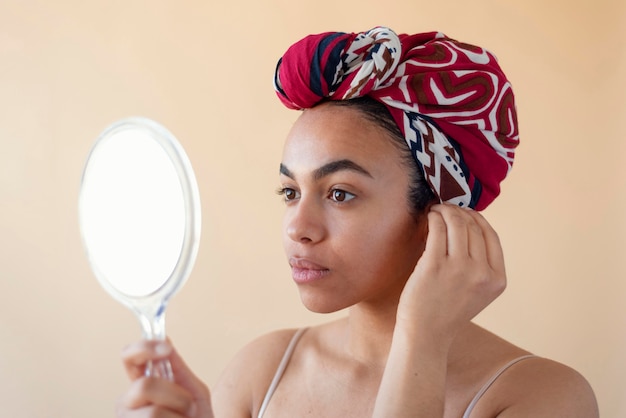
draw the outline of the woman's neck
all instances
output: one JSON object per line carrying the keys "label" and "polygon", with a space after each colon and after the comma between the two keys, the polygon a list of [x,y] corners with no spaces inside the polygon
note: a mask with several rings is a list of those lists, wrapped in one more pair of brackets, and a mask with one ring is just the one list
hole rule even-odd
{"label": "woman's neck", "polygon": [[383,368],[386,363],[393,335],[396,318],[396,304],[390,304],[384,307],[377,305],[375,307],[367,304],[361,303],[350,308],[348,317],[345,323],[346,328],[345,333],[347,339],[345,347],[349,350],[349,354],[356,360],[368,364]]}

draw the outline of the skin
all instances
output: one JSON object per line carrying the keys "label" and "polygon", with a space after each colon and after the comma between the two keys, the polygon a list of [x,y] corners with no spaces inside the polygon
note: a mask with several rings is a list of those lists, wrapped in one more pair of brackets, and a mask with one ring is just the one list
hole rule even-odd
{"label": "skin", "polygon": [[[281,167],[281,188],[286,207],[283,228],[284,248],[304,305],[314,312],[331,312],[348,307],[347,318],[308,329],[301,339],[265,414],[269,418],[301,416],[346,417],[459,417],[482,385],[503,365],[527,352],[474,325],[470,320],[496,298],[505,288],[506,280],[502,250],[496,233],[479,213],[447,205],[432,205],[425,214],[415,217],[409,211],[406,196],[409,183],[408,168],[399,163],[401,154],[379,127],[364,119],[356,110],[325,104],[303,112],[286,140]],[[230,363],[212,393],[188,368],[169,342],[138,342],[126,348],[122,355],[132,385],[118,403],[118,417],[255,417],[267,389],[294,330],[280,330],[262,337],[245,346]],[[534,358],[517,363],[498,379],[476,406],[471,417],[597,417],[596,400],[586,380],[571,368],[546,359]],[[176,382],[142,376],[148,360],[170,358]]]}

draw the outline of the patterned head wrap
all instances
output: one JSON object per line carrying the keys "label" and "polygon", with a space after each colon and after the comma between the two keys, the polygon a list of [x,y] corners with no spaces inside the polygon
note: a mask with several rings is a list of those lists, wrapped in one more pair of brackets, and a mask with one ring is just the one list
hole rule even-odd
{"label": "patterned head wrap", "polygon": [[287,107],[295,109],[310,108],[325,100],[344,100],[364,96],[368,96],[384,104],[393,116],[427,181],[441,201],[481,210],[493,201],[500,191],[500,183],[512,167],[515,148],[519,142],[516,112],[512,88],[493,55],[482,48],[453,40],[438,32],[398,36],[388,28],[378,27],[366,32],[356,33],[329,32],[306,37],[291,46],[278,62],[274,84],[278,96]]}

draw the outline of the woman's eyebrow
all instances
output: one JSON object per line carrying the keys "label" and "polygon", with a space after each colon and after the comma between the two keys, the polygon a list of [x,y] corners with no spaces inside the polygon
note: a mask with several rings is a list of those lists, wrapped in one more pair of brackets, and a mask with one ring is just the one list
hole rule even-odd
{"label": "woman's eyebrow", "polygon": [[328,163],[315,170],[313,173],[313,177],[316,181],[324,177],[339,171],[346,170],[357,172],[365,175],[369,177],[373,176],[364,168],[351,160],[347,159],[343,159]]}
{"label": "woman's eyebrow", "polygon": [[[319,180],[324,177],[339,171],[346,170],[357,172],[372,178],[374,177],[363,167],[351,160],[347,159],[343,159],[341,160],[333,161],[322,166],[315,170],[314,169],[313,176],[314,180]],[[280,173],[292,179],[296,179],[291,172],[282,162],[280,165]]]}
{"label": "woman's eyebrow", "polygon": [[295,178],[293,174],[291,172],[285,165],[281,163],[280,166],[279,173],[288,177],[294,180],[295,180]]}

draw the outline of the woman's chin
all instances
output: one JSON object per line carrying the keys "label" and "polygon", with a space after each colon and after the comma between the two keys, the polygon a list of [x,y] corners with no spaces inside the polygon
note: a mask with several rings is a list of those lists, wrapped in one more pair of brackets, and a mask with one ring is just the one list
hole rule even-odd
{"label": "woman's chin", "polygon": [[344,303],[339,303],[342,301],[330,300],[328,298],[317,295],[308,295],[301,291],[300,294],[302,303],[306,309],[312,312],[322,314],[327,314],[336,312],[349,307],[351,305]]}

